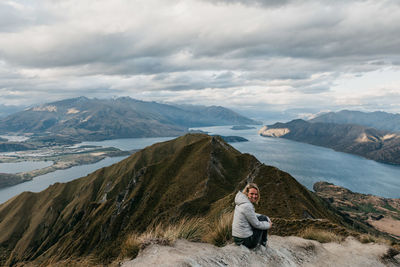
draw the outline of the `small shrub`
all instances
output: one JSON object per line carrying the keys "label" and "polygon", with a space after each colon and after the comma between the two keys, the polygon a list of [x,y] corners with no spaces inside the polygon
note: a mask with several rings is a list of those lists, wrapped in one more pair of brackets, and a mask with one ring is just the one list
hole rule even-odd
{"label": "small shrub", "polygon": [[317,229],[310,227],[312,228],[307,228],[303,231],[300,234],[300,236],[306,239],[308,239],[315,240],[321,243],[337,242],[338,243],[342,241],[342,237],[330,231],[326,230]]}
{"label": "small shrub", "polygon": [[226,213],[222,215],[219,219],[210,224],[210,227],[212,230],[206,238],[206,242],[208,242],[220,247],[223,246],[232,239],[232,228],[233,214],[231,211],[230,213]]}
{"label": "small shrub", "polygon": [[371,243],[376,242],[376,238],[373,236],[368,234],[364,234],[360,236],[359,239],[360,242],[365,244],[366,243]]}

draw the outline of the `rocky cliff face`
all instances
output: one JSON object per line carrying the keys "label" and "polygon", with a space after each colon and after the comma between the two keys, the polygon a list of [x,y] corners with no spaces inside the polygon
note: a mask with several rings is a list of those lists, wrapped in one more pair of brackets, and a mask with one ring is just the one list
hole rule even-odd
{"label": "rocky cliff face", "polygon": [[266,126],[263,126],[259,131],[258,133],[263,136],[270,137],[281,137],[289,133],[290,133],[290,129],[286,128],[274,128],[270,129]]}

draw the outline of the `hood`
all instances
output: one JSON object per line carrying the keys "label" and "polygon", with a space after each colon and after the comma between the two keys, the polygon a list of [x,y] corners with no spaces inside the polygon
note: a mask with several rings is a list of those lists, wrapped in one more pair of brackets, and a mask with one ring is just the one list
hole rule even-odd
{"label": "hood", "polygon": [[241,205],[246,203],[250,203],[251,204],[250,200],[249,200],[245,194],[239,191],[236,195],[235,198],[235,204],[237,205]]}

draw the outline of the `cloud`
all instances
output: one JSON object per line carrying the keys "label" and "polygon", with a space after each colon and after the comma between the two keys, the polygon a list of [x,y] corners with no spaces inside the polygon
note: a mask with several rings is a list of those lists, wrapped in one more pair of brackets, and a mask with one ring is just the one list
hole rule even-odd
{"label": "cloud", "polygon": [[37,101],[75,96],[80,93],[89,96],[102,96],[127,95],[155,100],[198,101],[204,103],[215,103],[214,99],[230,101],[226,105],[246,104],[255,107],[267,106],[277,103],[282,107],[310,105],[310,99],[320,101],[321,105],[339,103],[340,96],[332,89],[339,78],[348,75],[353,76],[387,68],[400,64],[400,4],[395,0],[373,1],[368,0],[348,1],[307,0],[265,1],[258,0],[210,1],[203,0],[139,1],[116,0],[82,1],[75,0],[55,1],[46,0],[32,3],[25,1],[8,1],[0,3],[0,102]]}

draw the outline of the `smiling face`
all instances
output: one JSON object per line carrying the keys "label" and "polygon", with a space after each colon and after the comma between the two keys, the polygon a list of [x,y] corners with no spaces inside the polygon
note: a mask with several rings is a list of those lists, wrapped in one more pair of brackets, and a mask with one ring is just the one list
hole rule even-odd
{"label": "smiling face", "polygon": [[247,196],[251,203],[255,204],[256,203],[257,203],[259,195],[258,192],[259,191],[255,188],[250,188],[247,194]]}

